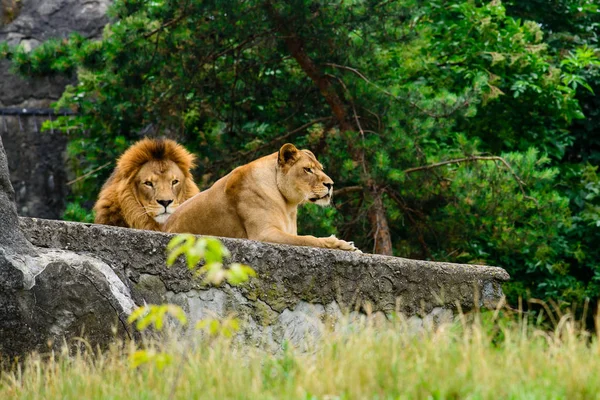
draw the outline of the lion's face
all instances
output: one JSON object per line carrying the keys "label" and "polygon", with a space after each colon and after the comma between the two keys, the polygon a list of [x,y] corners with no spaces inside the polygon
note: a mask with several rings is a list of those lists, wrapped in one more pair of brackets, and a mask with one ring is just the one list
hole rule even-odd
{"label": "lion's face", "polygon": [[143,165],[135,177],[134,185],[138,200],[147,214],[160,224],[164,223],[167,219],[184,200],[184,185],[185,175],[181,170],[173,161],[167,160],[164,161],[150,161]]}
{"label": "lion's face", "polygon": [[103,187],[94,208],[96,212],[95,223],[140,229],[161,230],[161,225],[179,205],[199,192],[190,171],[194,168],[195,157],[182,146],[169,139],[160,139],[144,138],[131,146],[119,157],[115,170]]}
{"label": "lion's face", "polygon": [[307,150],[299,150],[294,146],[290,144],[285,144],[280,150],[278,160],[278,172],[277,174],[278,186],[283,195],[291,202],[299,204],[309,202],[324,206],[330,203],[333,191],[333,182],[331,178],[324,173],[322,165],[317,160],[313,153]]}

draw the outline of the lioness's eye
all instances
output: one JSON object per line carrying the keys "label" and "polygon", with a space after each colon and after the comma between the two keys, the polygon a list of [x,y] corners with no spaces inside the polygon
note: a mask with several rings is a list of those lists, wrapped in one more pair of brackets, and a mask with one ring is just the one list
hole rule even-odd
{"label": "lioness's eye", "polygon": [[151,181],[146,181],[145,180],[144,185],[151,187],[153,187],[153,185]]}
{"label": "lioness's eye", "polygon": [[313,172],[311,168],[306,168],[305,166],[304,171],[307,173],[311,173]]}
{"label": "lioness's eye", "polygon": [[176,179],[172,181],[172,185],[177,185],[175,184],[179,183],[179,180]]}

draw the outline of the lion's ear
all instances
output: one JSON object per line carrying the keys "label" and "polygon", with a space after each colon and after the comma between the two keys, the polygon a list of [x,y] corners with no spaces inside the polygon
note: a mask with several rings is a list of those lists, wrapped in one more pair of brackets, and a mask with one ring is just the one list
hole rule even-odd
{"label": "lion's ear", "polygon": [[281,167],[287,164],[292,164],[296,161],[299,156],[299,151],[293,144],[287,143],[280,148],[278,158],[278,162]]}

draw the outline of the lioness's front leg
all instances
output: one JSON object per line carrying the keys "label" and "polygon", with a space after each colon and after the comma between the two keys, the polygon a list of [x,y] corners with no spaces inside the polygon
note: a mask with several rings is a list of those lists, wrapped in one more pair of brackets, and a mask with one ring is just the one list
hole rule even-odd
{"label": "lioness's front leg", "polygon": [[254,238],[252,238],[249,231],[248,239],[257,240],[275,243],[286,244],[301,246],[307,246],[350,251],[361,251],[351,243],[337,238],[333,235],[326,238],[319,238],[309,235],[293,235],[276,228],[271,228],[262,232]]}

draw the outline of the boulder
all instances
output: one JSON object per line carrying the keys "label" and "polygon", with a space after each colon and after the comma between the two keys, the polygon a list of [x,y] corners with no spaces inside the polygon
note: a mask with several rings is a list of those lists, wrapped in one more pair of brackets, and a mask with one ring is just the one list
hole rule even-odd
{"label": "boulder", "polygon": [[48,345],[61,344],[65,338],[81,336],[88,338],[93,344],[106,344],[116,336],[126,337],[130,335],[130,327],[126,325],[125,319],[135,306],[127,288],[117,276],[109,265],[96,258],[68,251],[37,248],[27,241],[20,229],[14,199],[14,191],[9,181],[6,156],[0,138],[0,354],[0,358],[11,358],[23,355],[33,350],[44,351],[48,349]]}

